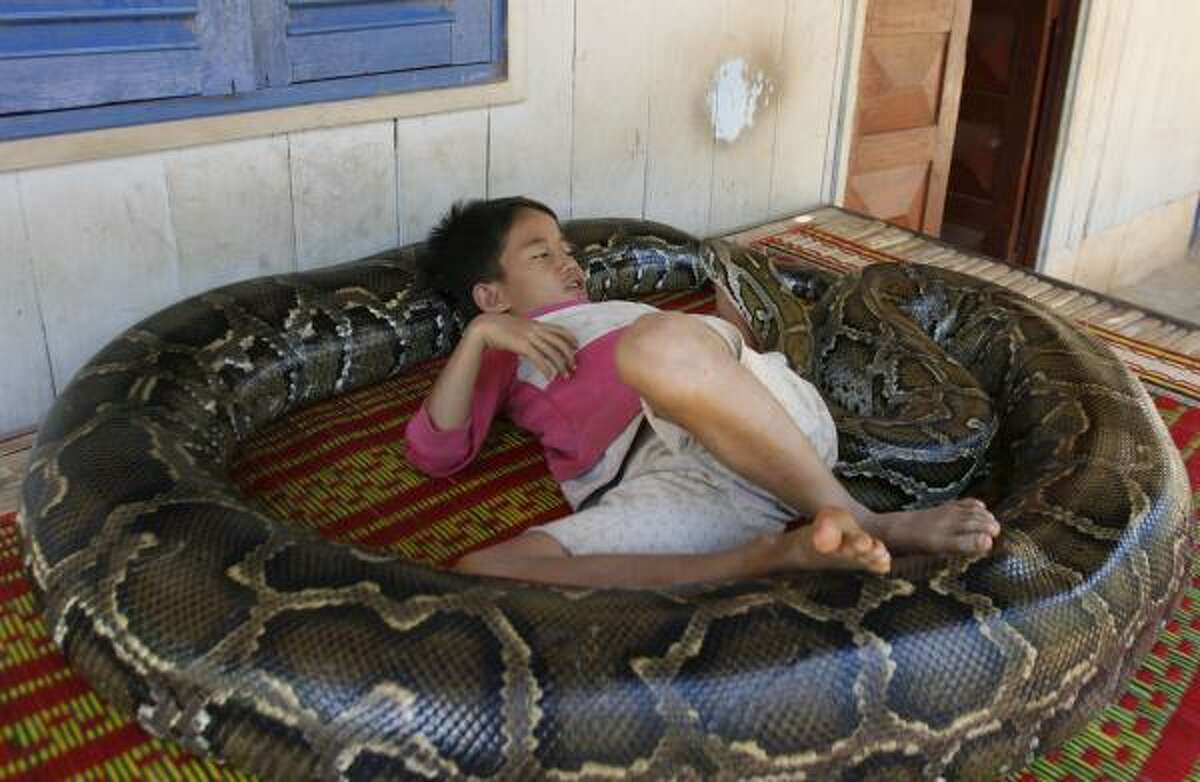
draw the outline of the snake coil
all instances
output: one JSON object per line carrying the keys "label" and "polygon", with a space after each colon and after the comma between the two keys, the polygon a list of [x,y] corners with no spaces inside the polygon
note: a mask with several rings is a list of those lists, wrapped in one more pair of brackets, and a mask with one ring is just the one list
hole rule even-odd
{"label": "snake coil", "polygon": [[302,406],[382,380],[451,349],[462,324],[412,276],[415,246],[330,269],[242,281],[181,302],[133,326],[96,355],[61,394],[40,430],[23,489],[21,520],[27,565],[55,640],[102,696],[156,734],[268,778],[660,779],[665,777],[867,779],[972,778],[995,773],[1070,735],[1124,681],[1184,582],[1189,556],[1189,489],[1181,461],[1144,390],[1114,356],[1065,320],[1003,288],[933,268],[882,264],[838,281],[780,271],[761,255],[719,242],[700,242],[664,226],[623,221],[569,223],[594,299],[692,287],[709,278],[730,293],[767,348],[779,349],[828,396],[840,429],[841,476],[860,499],[876,508],[912,507],[971,490],[988,501],[1005,530],[989,557],[899,560],[892,574],[814,573],[662,591],[573,590],[467,577],[334,543],[247,504],[227,476],[232,452],[252,432]]}

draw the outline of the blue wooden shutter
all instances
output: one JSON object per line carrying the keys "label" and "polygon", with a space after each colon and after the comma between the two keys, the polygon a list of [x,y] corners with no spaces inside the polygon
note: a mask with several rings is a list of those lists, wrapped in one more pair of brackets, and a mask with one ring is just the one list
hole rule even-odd
{"label": "blue wooden shutter", "polygon": [[249,33],[239,38],[234,12],[242,10],[238,2],[226,0],[42,0],[38,2],[0,1],[0,115],[84,107],[183,96],[225,94],[254,86]]}
{"label": "blue wooden shutter", "polygon": [[494,81],[505,75],[506,0],[0,0],[0,141],[69,132],[257,110]]}
{"label": "blue wooden shutter", "polygon": [[267,82],[275,86],[350,77],[375,75],[421,68],[488,62],[492,57],[492,3],[487,0],[284,0],[284,58],[275,58],[268,66]]}

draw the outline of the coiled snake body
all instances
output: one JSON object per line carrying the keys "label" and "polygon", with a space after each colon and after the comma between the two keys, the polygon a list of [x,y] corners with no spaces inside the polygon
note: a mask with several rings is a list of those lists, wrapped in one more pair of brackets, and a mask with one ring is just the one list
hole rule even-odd
{"label": "coiled snake body", "polygon": [[1189,491],[1182,464],[1146,394],[1115,357],[1063,320],[1007,290],[952,273],[917,266],[881,265],[841,280],[797,277],[751,252],[719,242],[701,243],[663,226],[617,221],[569,224],[595,299],[694,286],[708,276],[731,294],[767,349],[779,349],[828,396],[839,423],[842,477],[861,500],[877,508],[914,506],[970,491],[988,500],[1005,531],[988,557],[900,560],[892,574],[812,573],[667,591],[569,590],[466,577],[330,542],[249,506],[226,476],[230,454],[249,433],[296,408],[386,378],[453,347],[460,325],[441,300],[412,279],[414,247],[342,266],[239,283],[178,303],[128,330],[97,355],[65,389],[42,426],[23,488],[21,519],[30,571],[56,642],[103,696],[156,733],[270,778],[748,778],[887,779],[988,776],[1069,735],[1123,681],[1183,583],[1189,554]]}

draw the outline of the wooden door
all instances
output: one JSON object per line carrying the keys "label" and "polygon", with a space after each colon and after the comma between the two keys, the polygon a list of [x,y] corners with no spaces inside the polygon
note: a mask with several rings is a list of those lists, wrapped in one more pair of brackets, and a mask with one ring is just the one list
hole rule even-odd
{"label": "wooden door", "polygon": [[871,0],[867,8],[860,64],[854,131],[849,158],[844,206],[896,224],[936,236],[940,231],[960,93],[971,0]]}
{"label": "wooden door", "polygon": [[1073,37],[1075,2],[1058,0],[974,0],[968,37],[963,87],[949,180],[943,239],[999,258],[1032,264],[1032,252],[1026,252],[1021,239],[1033,230],[1039,186],[1037,159],[1048,161],[1055,142],[1064,71]]}

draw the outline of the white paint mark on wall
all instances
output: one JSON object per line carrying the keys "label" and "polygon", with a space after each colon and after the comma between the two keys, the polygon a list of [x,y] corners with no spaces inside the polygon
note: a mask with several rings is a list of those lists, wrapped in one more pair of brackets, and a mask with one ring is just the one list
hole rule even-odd
{"label": "white paint mark on wall", "polygon": [[760,104],[765,107],[769,102],[769,95],[774,86],[761,69],[752,72],[743,58],[723,62],[714,77],[707,97],[710,115],[717,141],[734,142],[743,131],[753,126],[754,116]]}

